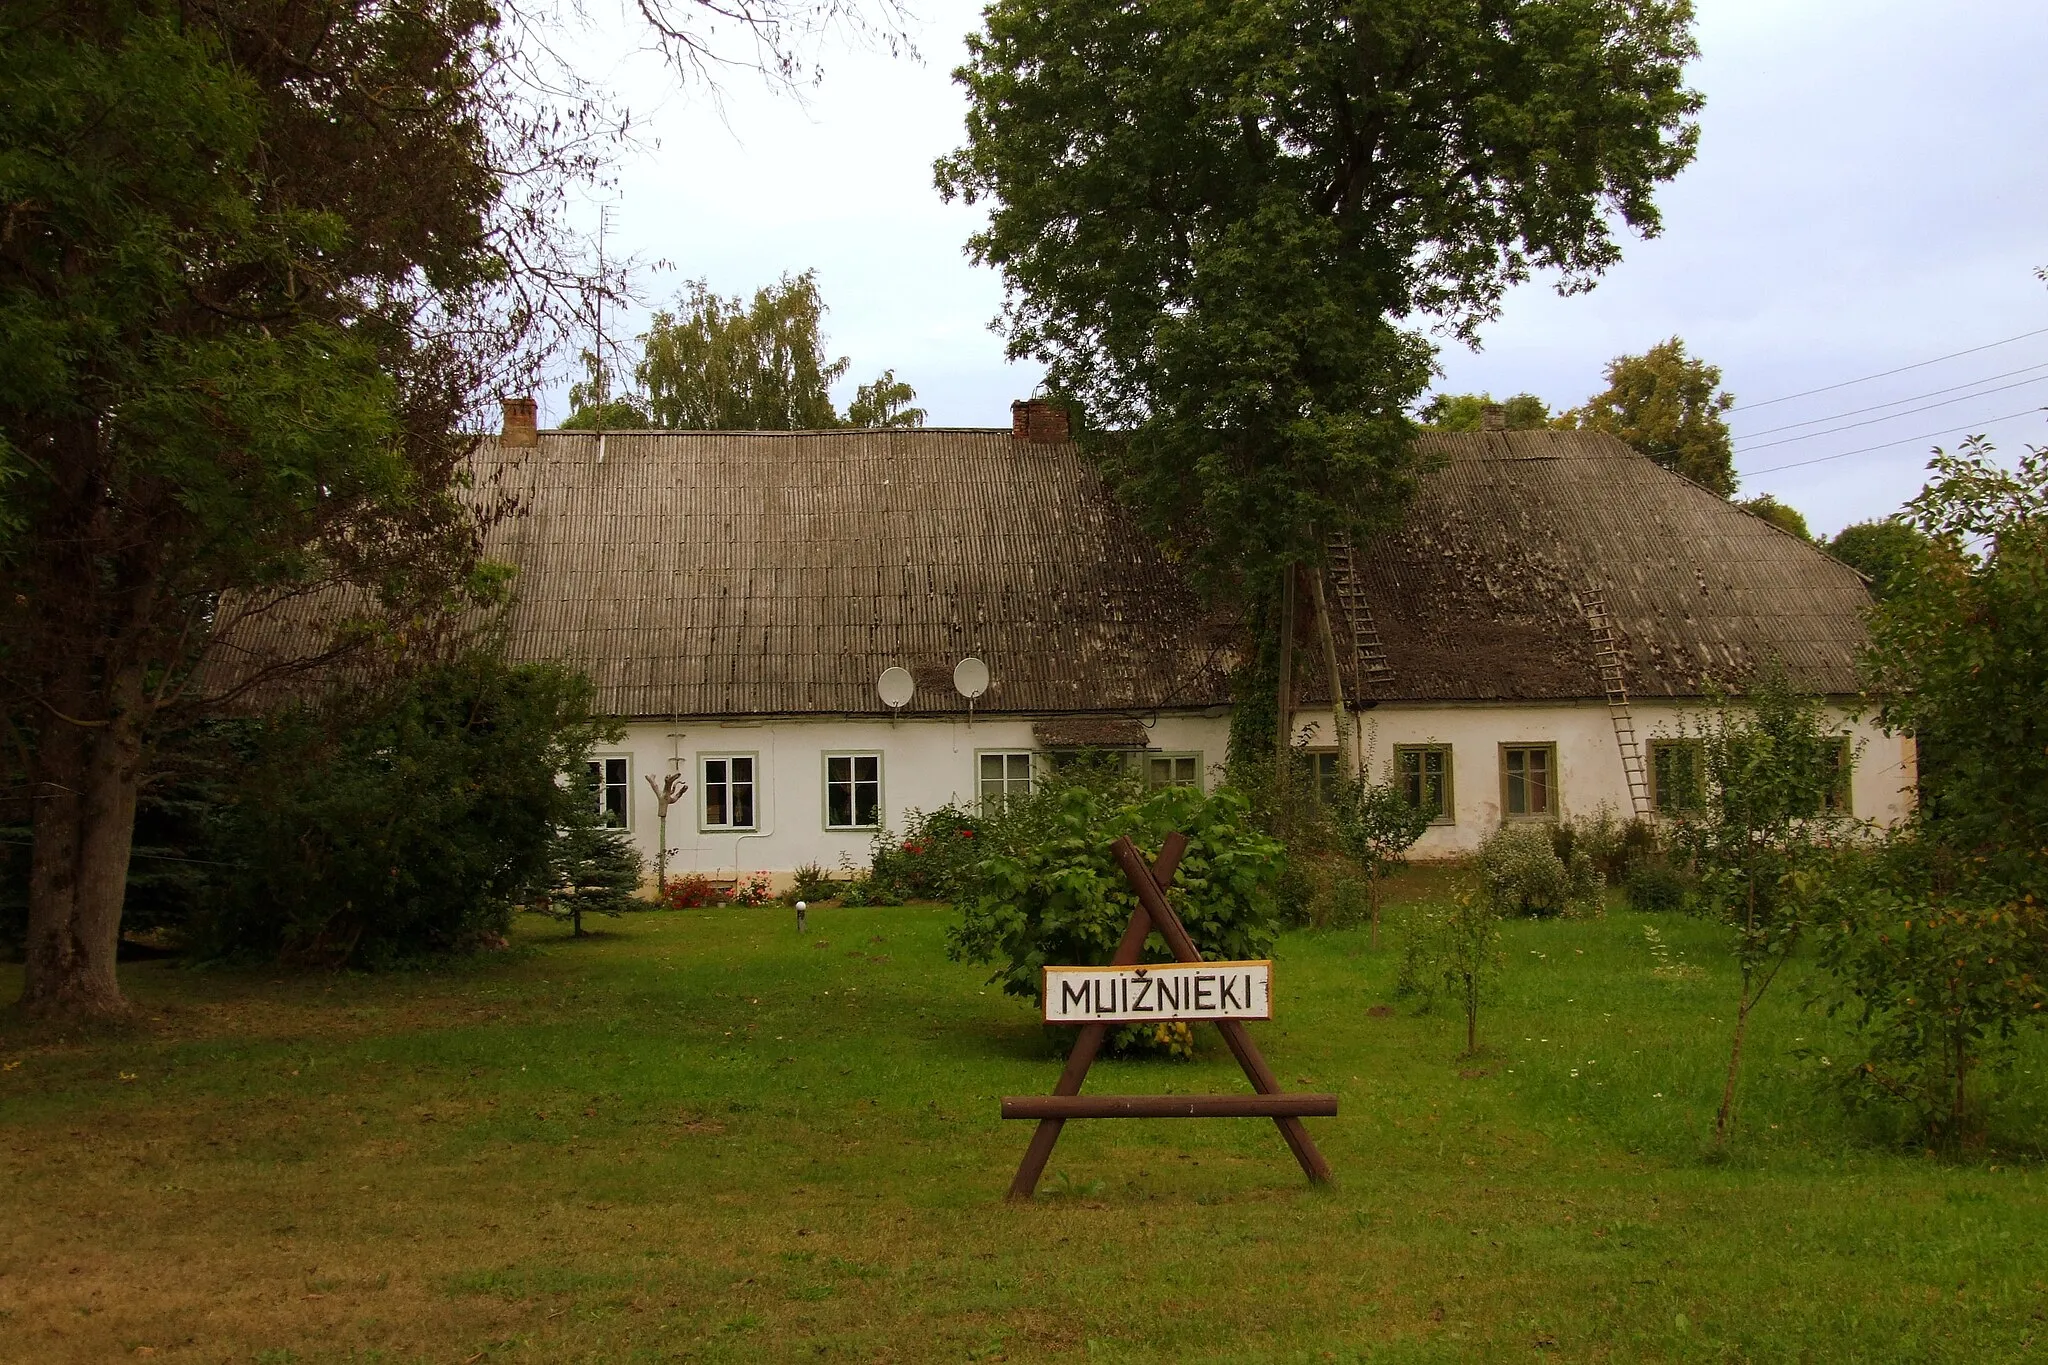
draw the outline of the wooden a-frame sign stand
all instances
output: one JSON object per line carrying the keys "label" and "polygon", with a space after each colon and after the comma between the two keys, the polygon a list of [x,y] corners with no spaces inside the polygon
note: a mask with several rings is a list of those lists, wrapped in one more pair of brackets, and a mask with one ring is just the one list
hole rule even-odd
{"label": "wooden a-frame sign stand", "polygon": [[[1051,1096],[1005,1097],[1001,1116],[1039,1121],[1009,1191],[1011,1200],[1032,1199],[1066,1119],[1108,1117],[1271,1117],[1308,1178],[1317,1184],[1331,1181],[1331,1170],[1301,1121],[1304,1116],[1335,1116],[1338,1098],[1332,1094],[1284,1093],[1240,1019],[1216,1019],[1217,1026],[1255,1091],[1255,1095],[1208,1095],[1080,1096],[1080,1088],[1106,1036],[1108,1023],[1083,1023],[1064,1069]],[[1178,831],[1165,838],[1158,859],[1149,866],[1130,839],[1120,836],[1111,850],[1139,900],[1110,965],[1119,968],[1139,965],[1147,935],[1157,928],[1179,963],[1197,964],[1203,960],[1165,895],[1188,843]]]}

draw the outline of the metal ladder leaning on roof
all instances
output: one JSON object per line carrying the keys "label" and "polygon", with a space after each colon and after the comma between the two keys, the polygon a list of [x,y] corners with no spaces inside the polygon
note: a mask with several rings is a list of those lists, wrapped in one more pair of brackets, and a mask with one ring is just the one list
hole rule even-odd
{"label": "metal ladder leaning on roof", "polygon": [[1361,684],[1385,682],[1393,677],[1376,629],[1357,569],[1355,551],[1347,535],[1331,539],[1328,547],[1330,562],[1329,584],[1339,610],[1348,624],[1352,641],[1354,675]]}
{"label": "metal ladder leaning on roof", "polygon": [[1617,636],[1602,592],[1592,588],[1583,598],[1595,648],[1595,662],[1607,702],[1619,749],[1633,813],[1637,818],[1646,819],[1652,814],[1651,793],[1642,752],[1634,728]]}

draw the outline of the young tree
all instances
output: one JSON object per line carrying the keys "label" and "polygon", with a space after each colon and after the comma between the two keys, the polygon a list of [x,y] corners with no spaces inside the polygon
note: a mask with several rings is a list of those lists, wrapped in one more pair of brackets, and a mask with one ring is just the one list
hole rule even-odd
{"label": "young tree", "polygon": [[846,425],[858,428],[918,428],[923,426],[927,416],[925,409],[912,406],[917,396],[914,387],[897,379],[893,369],[887,369],[872,383],[859,386],[854,399],[849,403],[845,417]]}
{"label": "young tree", "polygon": [[1605,368],[1609,388],[1556,418],[1559,427],[1598,430],[1613,434],[1649,458],[1724,497],[1732,497],[1737,485],[1730,432],[1723,415],[1735,398],[1720,389],[1721,369],[1687,355],[1684,342],[1675,336],[1639,355],[1619,355]]}
{"label": "young tree", "polygon": [[1428,828],[1434,813],[1409,801],[1406,793],[1393,783],[1391,779],[1375,785],[1361,777],[1346,784],[1332,803],[1331,818],[1340,845],[1365,874],[1370,928],[1370,948],[1378,952],[1382,902],[1381,882],[1402,862],[1406,853]]}
{"label": "young tree", "polygon": [[594,780],[587,767],[572,777],[562,821],[551,848],[549,885],[534,907],[551,917],[571,922],[573,937],[584,937],[583,916],[590,913],[617,917],[632,906],[639,887],[643,863],[626,832],[606,822]]}
{"label": "young tree", "polygon": [[322,0],[282,8],[197,1],[181,7],[101,3],[9,7],[0,28],[0,344],[10,358],[0,384],[0,709],[32,772],[34,843],[23,1001],[34,1013],[121,1014],[114,964],[136,805],[150,738],[166,714],[194,702],[198,668],[229,624],[315,586],[347,586],[369,616],[428,621],[475,589],[476,523],[459,495],[460,418],[520,333],[495,304],[514,257],[545,252],[547,200],[518,204],[508,181],[515,158],[542,176],[574,176],[578,154],[519,112],[488,6]]}
{"label": "young tree", "polygon": [[[1294,565],[1321,563],[1329,537],[1362,534],[1392,519],[1412,482],[1409,409],[1431,376],[1432,347],[1408,320],[1433,315],[1468,339],[1508,288],[1538,267],[1558,270],[1566,291],[1585,289],[1619,256],[1615,225],[1657,231],[1653,189],[1692,159],[1699,97],[1683,86],[1683,64],[1695,54],[1688,0],[1609,5],[1529,0],[1508,24],[1479,4],[1400,0],[1363,9],[1322,0],[1232,5],[996,0],[957,77],[970,97],[966,145],[935,166],[942,194],[993,206],[969,253],[1004,272],[1009,354],[1043,361],[1051,389],[1078,402],[1094,426],[1089,448],[1156,535],[1170,535],[1212,594],[1251,603],[1282,654],[1292,650]],[[1283,719],[1293,703],[1293,678],[1280,666],[1271,694]],[[1283,723],[1274,761],[1285,772]]]}
{"label": "young tree", "polygon": [[[1439,394],[1432,396],[1419,412],[1417,421],[1424,427],[1441,431],[1468,432],[1482,430],[1485,408],[1496,403],[1490,393],[1474,394]],[[1523,393],[1499,402],[1506,430],[1532,430],[1549,427],[1552,420],[1547,403],[1533,394]]]}
{"label": "young tree", "polygon": [[1740,703],[1727,703],[1704,721],[1698,732],[1705,791],[1701,808],[1680,814],[1674,840],[1692,861],[1699,878],[1693,908],[1728,927],[1740,981],[1729,1063],[1714,1129],[1716,1146],[1724,1146],[1730,1130],[1749,1017],[1800,943],[1809,923],[1817,874],[1824,861],[1853,759],[1847,740],[1829,726],[1816,699],[1797,694],[1779,671],[1758,677]]}
{"label": "young tree", "polygon": [[1420,997],[1425,1010],[1443,995],[1457,1002],[1466,1024],[1466,1057],[1478,1052],[1476,1025],[1482,1006],[1493,999],[1504,964],[1498,925],[1499,913],[1492,898],[1470,887],[1460,887],[1445,906],[1420,908],[1406,945],[1397,988],[1398,993]]}

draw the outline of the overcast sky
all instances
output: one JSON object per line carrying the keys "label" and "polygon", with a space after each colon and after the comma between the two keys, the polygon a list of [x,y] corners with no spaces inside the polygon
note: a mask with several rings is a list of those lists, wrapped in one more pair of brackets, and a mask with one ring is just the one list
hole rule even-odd
{"label": "overcast sky", "polygon": [[[1744,495],[1769,491],[1804,511],[1820,532],[1892,511],[1918,488],[1928,446],[1984,431],[2009,452],[2048,436],[2048,289],[2032,273],[2048,262],[2048,185],[2038,161],[2048,120],[2048,86],[2038,74],[2048,43],[2048,7],[2037,0],[1699,0],[1701,56],[1690,82],[1706,95],[1700,158],[1660,195],[1667,228],[1658,240],[1630,242],[1625,259],[1592,294],[1562,300],[1541,280],[1511,294],[1478,353],[1445,341],[1439,389],[1534,393],[1563,408],[1599,389],[1604,362],[1675,334],[1721,369],[1740,406],[1733,415]],[[801,103],[739,72],[726,77],[722,112],[700,92],[681,91],[651,58],[626,55],[634,32],[623,14],[580,36],[581,66],[636,110],[651,146],[625,159],[609,192],[612,252],[673,265],[640,277],[655,304],[700,275],[723,293],[747,292],[787,271],[818,270],[831,352],[852,358],[844,393],[887,366],[915,385],[934,425],[999,426],[1039,377],[1032,367],[1009,364],[988,324],[1000,304],[1000,282],[961,254],[976,214],[938,201],[930,163],[959,142],[964,101],[951,79],[979,3],[918,0],[918,62],[842,48],[824,52],[824,79]],[[543,396],[545,423],[564,415],[564,390]],[[1860,380],[1783,403],[1770,399]]]}

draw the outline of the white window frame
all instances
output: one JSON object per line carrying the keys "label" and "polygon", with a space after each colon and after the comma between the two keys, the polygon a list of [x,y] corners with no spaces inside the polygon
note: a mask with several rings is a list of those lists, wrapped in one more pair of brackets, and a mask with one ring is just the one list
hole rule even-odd
{"label": "white window frame", "polygon": [[[823,775],[821,817],[822,826],[826,831],[836,833],[867,833],[879,830],[886,824],[886,796],[884,755],[878,750],[827,751],[820,756]],[[849,762],[848,775],[844,782],[849,788],[849,813],[857,823],[838,824],[832,821],[832,790],[834,783],[832,768],[834,760],[845,760]],[[858,776],[857,762],[861,759],[874,759],[875,818],[872,823],[858,823],[860,787],[866,782]]]}
{"label": "white window frame", "polygon": [[[985,785],[989,780],[983,774],[983,764],[989,758],[1000,758],[1004,764],[1004,774],[994,780],[1003,788],[998,794],[999,801],[1006,801],[1013,795],[1029,795],[1041,780],[1039,756],[1035,750],[1021,749],[986,749],[976,751],[974,757],[974,788],[977,802],[987,802],[989,795]],[[1010,760],[1024,758],[1026,771],[1021,792],[1012,788],[1017,779],[1009,773]]]}
{"label": "white window frame", "polygon": [[[700,798],[698,804],[699,832],[745,832],[758,830],[761,805],[761,769],[758,751],[700,752],[697,757]],[[724,791],[727,821],[715,824],[710,818],[713,783],[710,774],[710,765],[716,762],[726,763],[725,780],[718,784]],[[749,789],[751,820],[743,825],[730,820],[733,808],[732,789],[742,785]],[[749,762],[749,780],[744,783],[734,782],[732,764],[736,759]]]}
{"label": "white window frame", "polygon": [[[616,788],[619,792],[621,809],[617,812],[620,822],[616,827],[630,830],[632,826],[633,808],[632,780],[633,776],[631,754],[613,752],[609,753],[593,753],[588,760],[589,767],[595,770],[594,793],[597,813],[608,818],[612,813],[607,800],[609,793]],[[612,763],[622,765],[623,777],[617,785],[608,780]]]}

